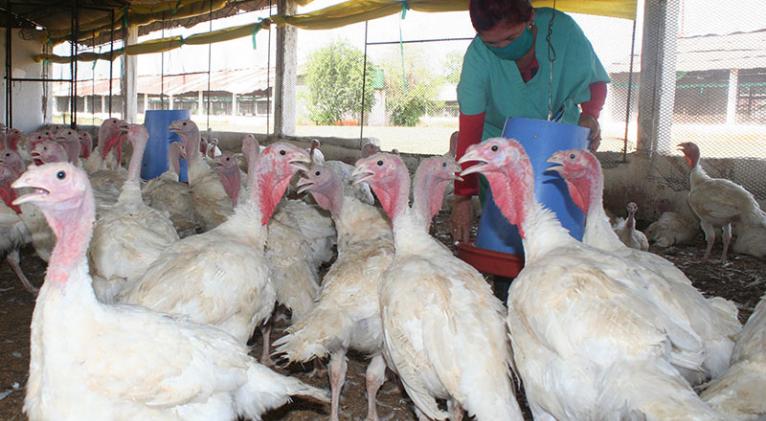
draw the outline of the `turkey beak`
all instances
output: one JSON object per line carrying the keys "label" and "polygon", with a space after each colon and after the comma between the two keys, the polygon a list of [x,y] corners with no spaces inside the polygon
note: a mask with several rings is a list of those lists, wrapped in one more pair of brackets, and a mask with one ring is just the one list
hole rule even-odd
{"label": "turkey beak", "polygon": [[290,166],[296,171],[303,171],[307,169],[306,164],[310,164],[312,161],[310,157],[306,151],[302,151],[299,153],[297,153],[295,157],[289,161]]}
{"label": "turkey beak", "polygon": [[548,167],[545,171],[553,171],[559,174],[563,179],[563,171],[564,169],[563,164],[563,160],[559,154],[555,152],[546,162],[550,163],[554,165]]}
{"label": "turkey beak", "polygon": [[129,130],[130,127],[128,123],[123,123],[119,125],[119,130],[121,134],[127,134]]}
{"label": "turkey beak", "polygon": [[451,167],[452,172],[451,173],[453,177],[452,178],[453,180],[461,182],[465,180],[460,176],[460,171],[461,173],[462,169],[457,163],[453,163],[452,162]]}
{"label": "turkey beak", "polygon": [[363,167],[356,167],[352,174],[352,181],[353,179],[352,185],[356,185],[365,182],[375,174],[371,171]]}
{"label": "turkey beak", "polygon": [[297,191],[298,194],[302,194],[307,191],[311,189],[312,186],[313,188],[314,183],[313,181],[307,178],[300,178],[297,183],[298,190]]}
{"label": "turkey beak", "polygon": [[459,175],[463,177],[467,176],[467,175],[481,172],[484,167],[486,167],[488,162],[480,156],[480,152],[472,146],[467,151],[458,161],[457,164],[462,164],[470,162],[477,162],[477,163],[462,170]]}
{"label": "turkey beak", "polygon": [[47,189],[37,186],[34,179],[34,175],[29,173],[25,173],[10,185],[14,189],[32,189],[32,192],[19,196],[11,203],[16,206],[32,201],[42,199],[48,196],[50,193]]}

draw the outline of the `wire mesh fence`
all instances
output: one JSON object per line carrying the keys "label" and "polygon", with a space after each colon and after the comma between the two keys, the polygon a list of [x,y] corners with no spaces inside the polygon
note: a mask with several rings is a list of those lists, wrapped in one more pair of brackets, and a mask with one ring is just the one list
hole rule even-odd
{"label": "wire mesh fence", "polygon": [[754,9],[746,16],[725,11],[714,14],[699,13],[692,3],[676,0],[668,2],[666,21],[671,25],[664,38],[658,38],[656,42],[676,46],[665,53],[673,59],[664,63],[675,65],[675,81],[657,94],[670,96],[672,107],[659,116],[661,124],[658,146],[652,162],[651,177],[676,191],[689,189],[688,169],[674,146],[682,142],[694,142],[701,148],[702,166],[711,176],[729,179],[745,187],[759,199],[766,199],[766,180],[762,176],[766,170],[766,50],[766,31],[759,16],[766,11],[766,5],[753,4]]}

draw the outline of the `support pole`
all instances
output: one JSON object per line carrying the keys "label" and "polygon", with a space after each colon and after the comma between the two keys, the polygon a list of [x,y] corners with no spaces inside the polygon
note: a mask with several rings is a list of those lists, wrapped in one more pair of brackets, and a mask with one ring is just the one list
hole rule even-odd
{"label": "support pole", "polygon": [[[121,92],[123,96],[123,119],[131,123],[136,123],[137,105],[137,79],[136,75],[137,69],[137,57],[123,53],[122,86]],[[125,39],[125,46],[136,44],[138,39],[138,26],[134,25],[129,25],[127,31],[127,35]]]}
{"label": "support pole", "polygon": [[730,69],[729,76],[728,93],[727,98],[726,121],[727,124],[736,124],[737,99],[738,95],[738,69]]}
{"label": "support pole", "polygon": [[[276,46],[274,116],[274,129],[276,136],[291,136],[295,134],[296,116],[297,57],[297,43],[298,33],[296,28],[291,25],[283,25],[276,28]],[[296,2],[288,0],[278,0],[277,6],[279,15],[294,15],[297,10]]]}
{"label": "support pole", "polygon": [[6,82],[5,110],[6,114],[5,119],[5,123],[8,128],[13,128],[12,97],[12,25],[11,2],[6,0],[7,20],[6,19],[5,47],[6,51],[5,60],[5,84]]}
{"label": "support pole", "polygon": [[679,0],[646,0],[645,7],[641,64],[641,87],[639,91],[638,138],[637,152],[651,156],[655,153],[672,153],[673,149],[671,134],[675,88],[675,79],[679,7]]}

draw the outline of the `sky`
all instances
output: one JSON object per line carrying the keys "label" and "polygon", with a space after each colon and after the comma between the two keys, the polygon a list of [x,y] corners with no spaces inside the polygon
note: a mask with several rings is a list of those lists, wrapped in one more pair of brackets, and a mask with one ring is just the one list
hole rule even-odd
{"label": "sky", "polygon": [[[368,42],[396,42],[388,46],[368,45],[368,54],[373,63],[399,53],[400,29],[402,39],[409,40],[447,38],[469,38],[475,36],[467,12],[427,13],[408,11],[405,20],[398,14],[370,21],[368,29]],[[680,8],[681,18],[679,22],[681,34],[685,36],[744,31],[766,28],[766,0],[682,0]],[[622,19],[580,15],[573,15],[591,41],[603,64],[609,69],[610,62],[627,62],[630,52],[633,21]],[[211,50],[211,69],[265,67],[267,62],[269,31],[258,32],[255,48],[250,37],[214,44]],[[337,39],[346,40],[360,49],[364,49],[364,22],[333,30],[298,30],[298,57],[299,65],[305,62],[313,51]],[[164,54],[164,74],[171,74],[208,70],[208,46],[185,46]],[[431,68],[441,65],[445,55],[453,51],[464,52],[469,41],[446,42],[422,44],[414,48],[412,44],[404,44],[405,53],[421,54]],[[159,74],[162,70],[162,54],[139,55],[139,73],[144,74]],[[212,22],[213,29],[249,23],[268,13],[264,11],[243,14]],[[90,63],[80,63],[80,78],[89,79],[95,71],[98,78],[108,75],[108,64],[101,60],[93,70]],[[203,23],[190,29],[178,28],[165,33],[188,35],[210,30],[210,23]],[[340,2],[339,0],[316,0],[308,6],[301,9],[300,13],[315,10]],[[636,48],[640,48],[642,18],[643,10],[638,10]],[[57,66],[53,77],[68,77],[68,66]],[[68,54],[67,44],[57,48],[58,54]],[[139,40],[158,38],[162,35],[157,32]],[[273,33],[271,39],[273,47],[276,38]],[[119,67],[115,66],[115,73],[119,75]]]}

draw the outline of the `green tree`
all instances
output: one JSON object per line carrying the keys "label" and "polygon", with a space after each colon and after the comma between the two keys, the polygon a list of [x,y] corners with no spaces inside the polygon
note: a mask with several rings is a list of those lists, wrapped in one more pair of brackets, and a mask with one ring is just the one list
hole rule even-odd
{"label": "green tree", "polygon": [[457,84],[458,85],[462,68],[464,52],[460,51],[451,51],[445,55],[443,62],[443,72],[448,83]]}
{"label": "green tree", "polygon": [[[361,111],[364,56],[363,52],[344,41],[336,41],[331,44],[314,52],[309,59],[307,66],[306,81],[308,87],[309,107],[309,114],[312,121],[319,125],[334,125],[345,117]],[[367,69],[364,111],[369,112],[372,108],[374,100],[374,92],[370,87],[373,75],[373,65],[368,59]]]}
{"label": "green tree", "polygon": [[[416,126],[422,116],[434,111],[443,105],[437,99],[439,89],[444,82],[444,77],[435,75],[424,61],[427,53],[420,48],[409,48],[405,56],[403,70],[401,55],[392,55],[386,62],[383,67],[385,71],[386,107],[392,123],[397,126],[405,126],[409,127]],[[401,75],[404,70],[405,76]]]}

